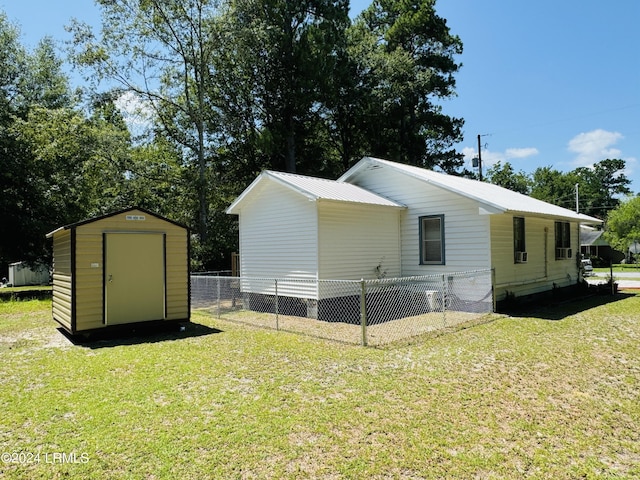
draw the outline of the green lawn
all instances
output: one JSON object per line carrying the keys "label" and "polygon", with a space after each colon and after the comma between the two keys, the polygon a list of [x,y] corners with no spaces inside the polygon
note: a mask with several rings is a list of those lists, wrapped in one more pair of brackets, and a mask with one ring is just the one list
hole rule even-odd
{"label": "green lawn", "polygon": [[48,285],[43,285],[41,286],[31,286],[9,287],[0,287],[0,300],[12,299],[18,297],[38,297],[43,298],[47,295],[51,296],[52,286]]}
{"label": "green lawn", "polygon": [[[617,264],[613,266],[613,270],[614,274],[617,273],[627,272],[630,273],[636,273],[636,272],[640,274],[640,265],[632,264]],[[596,272],[605,273],[610,273],[610,267],[599,267],[592,269]]]}
{"label": "green lawn", "polygon": [[358,347],[220,321],[199,312],[186,331],[71,345],[50,318],[51,301],[0,302],[0,478],[166,479],[339,478],[406,479],[429,478],[514,479],[640,478],[640,295],[599,296],[521,317],[494,316],[492,321],[439,336],[426,337],[419,343],[378,349]]}

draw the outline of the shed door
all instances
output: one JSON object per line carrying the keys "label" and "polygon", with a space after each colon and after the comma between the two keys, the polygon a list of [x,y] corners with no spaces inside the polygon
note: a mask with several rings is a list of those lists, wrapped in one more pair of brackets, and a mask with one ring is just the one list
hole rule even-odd
{"label": "shed door", "polygon": [[110,325],[164,319],[165,315],[165,245],[164,234],[150,233],[106,233],[104,237],[105,259],[105,285],[105,324]]}

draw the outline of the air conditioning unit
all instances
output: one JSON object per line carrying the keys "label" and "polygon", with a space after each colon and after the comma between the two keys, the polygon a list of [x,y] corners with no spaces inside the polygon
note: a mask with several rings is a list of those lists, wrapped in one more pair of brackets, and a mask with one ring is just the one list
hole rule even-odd
{"label": "air conditioning unit", "polygon": [[515,262],[518,263],[527,263],[528,259],[528,253],[526,252],[517,251],[515,257]]}
{"label": "air conditioning unit", "polygon": [[570,248],[556,248],[556,259],[568,259],[572,258],[572,249]]}

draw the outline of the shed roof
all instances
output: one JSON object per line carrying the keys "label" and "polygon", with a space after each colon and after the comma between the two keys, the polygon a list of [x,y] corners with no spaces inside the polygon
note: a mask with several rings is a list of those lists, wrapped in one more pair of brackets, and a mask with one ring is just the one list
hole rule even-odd
{"label": "shed roof", "polygon": [[347,182],[354,181],[359,174],[366,170],[387,167],[399,172],[430,184],[456,193],[460,195],[477,201],[487,213],[501,213],[508,212],[532,214],[570,220],[588,224],[601,224],[601,220],[518,193],[496,185],[466,178],[437,172],[410,165],[402,164],[372,157],[365,157],[339,178],[338,182]]}
{"label": "shed roof", "polygon": [[312,177],[295,174],[264,170],[227,209],[227,213],[234,214],[238,213],[238,207],[248,195],[257,190],[261,184],[272,181],[284,186],[314,201],[325,200],[399,208],[406,208],[401,204],[352,184],[333,180]]}
{"label": "shed roof", "polygon": [[63,230],[67,230],[79,226],[97,221],[135,210],[168,222],[188,230],[187,226],[180,223],[161,216],[144,208],[134,206],[102,215],[83,220],[62,226],[53,231],[46,234],[46,238],[51,238],[56,233]]}

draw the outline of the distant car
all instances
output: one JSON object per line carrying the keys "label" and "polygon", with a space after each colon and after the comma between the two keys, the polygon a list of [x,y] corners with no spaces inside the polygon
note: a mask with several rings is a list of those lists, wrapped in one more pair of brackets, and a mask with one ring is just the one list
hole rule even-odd
{"label": "distant car", "polygon": [[582,264],[583,272],[584,276],[588,276],[593,275],[593,267],[590,259],[586,258],[581,260]]}

